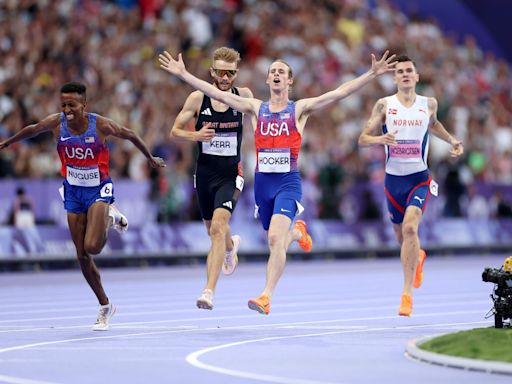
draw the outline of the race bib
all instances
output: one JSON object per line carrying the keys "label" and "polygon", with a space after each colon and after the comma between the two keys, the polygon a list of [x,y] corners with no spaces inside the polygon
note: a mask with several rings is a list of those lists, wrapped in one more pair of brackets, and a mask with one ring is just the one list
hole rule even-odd
{"label": "race bib", "polygon": [[100,185],[100,173],[98,167],[82,169],[69,166],[67,166],[66,179],[70,185],[76,186],[87,187],[92,187]]}
{"label": "race bib", "polygon": [[217,133],[215,137],[209,142],[202,142],[202,153],[206,154],[218,156],[237,156],[237,145],[238,145],[236,132],[230,132],[226,133]]}
{"label": "race bib", "polygon": [[235,183],[235,187],[240,191],[244,190],[243,189],[244,183],[244,179],[243,177],[238,175],[236,178]]}
{"label": "race bib", "polygon": [[396,161],[401,162],[421,162],[422,160],[421,145],[419,140],[397,140],[398,145],[394,146],[389,146],[389,153],[390,157]]}
{"label": "race bib", "polygon": [[258,152],[258,168],[259,172],[270,173],[284,173],[290,171],[290,148],[276,148],[274,149],[260,149]]}
{"label": "race bib", "polygon": [[438,184],[432,179],[429,186],[430,190],[430,193],[434,196],[438,196]]}

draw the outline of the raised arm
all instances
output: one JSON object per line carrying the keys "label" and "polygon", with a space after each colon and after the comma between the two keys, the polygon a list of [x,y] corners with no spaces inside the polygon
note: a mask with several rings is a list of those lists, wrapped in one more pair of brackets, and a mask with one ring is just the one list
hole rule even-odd
{"label": "raised arm", "polygon": [[380,134],[382,125],[385,123],[385,116],[387,104],[385,99],[380,98],[374,106],[370,117],[358,140],[358,144],[361,146],[382,145],[390,145],[392,146],[397,144],[395,136],[397,132],[389,132],[384,135]]}
{"label": "raised arm", "polygon": [[429,122],[429,126],[430,132],[444,141],[448,143],[452,146],[450,153],[452,157],[457,157],[463,154],[464,150],[462,142],[454,137],[447,131],[443,125],[437,118],[437,114],[438,104],[436,98],[429,98],[428,101],[429,110],[432,111]]}
{"label": "raised arm", "polygon": [[101,133],[105,137],[110,135],[131,141],[145,156],[148,160],[152,168],[161,167],[166,167],[165,163],[163,159],[159,157],[153,157],[147,146],[141,138],[133,131],[125,127],[120,125],[114,121],[110,119],[106,118],[102,116],[98,116],[97,128]]}
{"label": "raised arm", "polygon": [[159,55],[160,67],[172,74],[179,77],[193,87],[214,99],[228,105],[232,108],[244,113],[257,115],[261,101],[251,98],[245,98],[234,94],[230,92],[225,92],[220,90],[211,84],[194,76],[187,71],[184,64],[181,52],[178,56],[178,60],[175,60],[166,50],[164,53]]}
{"label": "raised arm", "polygon": [[395,56],[394,54],[388,57],[389,51],[386,51],[383,55],[381,59],[377,61],[374,54],[371,54],[372,64],[371,68],[367,72],[360,76],[343,84],[334,90],[323,94],[317,97],[298,100],[296,108],[299,117],[302,115],[308,115],[314,112],[346,97],[357,91],[374,79],[378,76],[392,70],[397,62],[391,62]]}
{"label": "raised arm", "polygon": [[44,132],[51,131],[55,130],[58,126],[60,122],[60,114],[52,114],[37,123],[26,126],[19,131],[14,135],[0,142],[0,150],[7,147],[12,144],[16,142],[36,136]]}

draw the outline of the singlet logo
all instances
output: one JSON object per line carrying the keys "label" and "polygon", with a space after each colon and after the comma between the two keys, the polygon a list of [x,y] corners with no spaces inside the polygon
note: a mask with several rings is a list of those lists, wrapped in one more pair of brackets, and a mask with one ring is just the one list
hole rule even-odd
{"label": "singlet logo", "polygon": [[271,136],[280,136],[284,134],[288,136],[290,135],[289,129],[287,123],[285,121],[280,124],[276,122],[267,122],[265,127],[265,122],[260,122],[260,131],[261,135],[266,136],[270,135]]}
{"label": "singlet logo", "polygon": [[212,113],[209,107],[207,108],[201,112],[201,116],[202,115],[212,116]]}
{"label": "singlet logo", "polygon": [[70,159],[76,158],[76,159],[81,160],[88,159],[86,158],[94,159],[94,155],[92,150],[91,148],[71,147],[66,147],[65,150],[66,157]]}

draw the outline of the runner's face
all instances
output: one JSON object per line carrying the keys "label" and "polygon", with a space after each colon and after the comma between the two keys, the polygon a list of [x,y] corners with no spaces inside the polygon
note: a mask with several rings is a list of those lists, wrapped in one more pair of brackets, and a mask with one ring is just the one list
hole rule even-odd
{"label": "runner's face", "polygon": [[215,84],[220,90],[225,91],[231,89],[235,79],[236,79],[238,71],[237,67],[237,63],[231,63],[221,60],[217,60],[213,62],[213,65],[210,69],[210,73],[213,79]]}
{"label": "runner's face", "polygon": [[64,113],[68,121],[75,120],[83,116],[86,104],[82,96],[77,93],[61,93],[61,109]]}
{"label": "runner's face", "polygon": [[415,87],[419,80],[419,76],[415,69],[414,64],[410,61],[406,61],[404,62],[400,62],[396,64],[394,76],[395,82],[398,88],[408,88]]}
{"label": "runner's face", "polygon": [[285,88],[291,85],[294,79],[289,78],[289,67],[285,63],[279,62],[275,62],[271,64],[268,72],[267,83],[272,88]]}

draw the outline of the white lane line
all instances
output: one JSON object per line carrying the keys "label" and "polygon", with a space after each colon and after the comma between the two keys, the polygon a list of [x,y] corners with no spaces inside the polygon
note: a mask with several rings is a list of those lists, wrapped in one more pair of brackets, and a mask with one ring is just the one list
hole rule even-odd
{"label": "white lane line", "polygon": [[[298,307],[302,308],[306,305],[309,307],[315,306],[320,307],[329,305],[330,309],[310,311],[299,311],[291,313],[295,315],[300,314],[316,314],[338,312],[348,312],[374,310],[388,310],[396,307],[393,305],[359,307],[359,306],[354,307],[342,301],[337,302],[331,301],[311,303],[302,303],[299,305],[292,305],[286,304],[276,305],[275,308],[293,308]],[[191,309],[174,309],[154,311],[144,311],[123,313],[118,310],[118,314],[116,317],[122,316],[157,315],[197,312],[197,308],[191,306]],[[90,315],[81,315],[79,316],[40,317],[38,318],[20,318],[5,320],[0,320],[0,325],[7,323],[14,322],[18,323],[23,322],[61,320],[84,319],[92,318]],[[472,300],[465,302],[459,300],[456,302],[449,302],[449,301],[426,303],[419,304],[422,308],[451,307],[471,304],[474,308],[477,305],[487,303],[488,305],[489,300]],[[241,308],[240,305],[236,306],[222,307],[215,310],[218,312],[236,311]],[[284,313],[273,313],[273,316],[282,316]],[[343,308],[331,308],[334,306]],[[359,299],[357,303],[362,303]],[[381,302],[385,300],[375,300]],[[285,315],[291,312],[286,312]]]}
{"label": "white lane line", "polygon": [[[386,327],[350,330],[346,330],[297,335],[269,337],[248,340],[230,343],[202,349],[191,353],[186,357],[186,361],[193,366],[197,368],[214,372],[225,375],[249,379],[282,384],[333,384],[333,382],[324,381],[308,380],[272,375],[261,374],[252,372],[225,368],[201,362],[199,358],[205,354],[223,349],[254,343],[289,339],[324,336],[348,333],[360,333],[367,332],[384,331],[404,329],[427,328],[432,327],[436,328],[448,326],[464,326],[479,324],[488,322],[481,321],[479,322],[450,323],[443,323],[424,325]],[[336,382],[338,384],[342,382]]]}
{"label": "white lane line", "polygon": [[37,380],[25,379],[24,378],[8,376],[4,375],[0,375],[0,383],[15,384],[58,384],[54,382],[41,381]]}
{"label": "white lane line", "polygon": [[[201,317],[174,319],[146,321],[142,322],[115,322],[111,328],[118,328],[119,325],[122,328],[140,329],[139,325],[179,323],[181,322],[214,321],[241,319],[255,319],[257,322],[264,319],[252,313],[244,315],[205,317]],[[389,316],[346,318],[331,320],[317,320],[302,322],[293,322],[260,324],[240,326],[235,329],[265,326],[273,326],[285,324],[317,324],[333,322],[358,321],[369,321],[385,319],[397,319],[398,315],[389,315]],[[38,331],[59,330],[72,329],[91,328],[90,324],[85,325],[65,326],[59,326],[37,327],[7,330],[0,330],[0,333],[33,332]],[[345,312],[349,310],[339,309],[332,309],[327,311],[311,311],[291,312],[273,313],[272,318],[304,315]],[[434,312],[423,314],[414,314],[414,318],[440,316],[483,313],[484,309],[476,310]],[[375,307],[367,308],[373,310],[388,310],[396,307]],[[467,308],[465,303],[458,303]],[[229,326],[222,329],[231,329]]]}
{"label": "white lane line", "polygon": [[[5,353],[44,346],[103,339],[113,339],[179,333],[218,331],[242,329],[277,326],[288,326],[302,324],[316,324],[332,322],[340,322],[374,320],[396,319],[398,316],[381,316],[379,317],[353,318],[351,319],[337,319],[317,321],[297,322],[289,322],[277,324],[266,324],[226,327],[221,328],[215,327],[206,328],[180,329],[146,332],[140,332],[128,334],[78,338],[48,341],[15,346],[0,349],[0,353]],[[391,330],[399,328],[422,328],[435,327],[440,325],[427,324],[405,327],[393,327],[389,328],[341,331],[328,332],[312,335],[337,334],[342,333],[387,330]],[[48,382],[36,381],[31,381],[26,379],[0,375],[0,378],[12,381],[3,381],[10,384],[57,384]],[[258,379],[260,380],[262,376],[266,382],[273,378],[274,382],[285,384],[332,384],[327,382],[303,381],[274,381],[280,379],[273,376],[267,377],[263,375]],[[457,315],[478,313],[481,311],[460,311],[458,312],[444,312],[416,315],[416,317],[448,316],[453,314]],[[206,365],[197,360],[198,368],[213,370],[224,370],[221,368]],[[486,323],[484,322],[476,322],[474,323],[451,323],[441,324],[444,326],[451,326],[465,324],[469,324]],[[244,341],[246,342],[230,343],[238,345],[252,341]],[[290,338],[299,336],[283,336],[280,338]],[[195,357],[198,357],[207,352],[202,352]],[[222,346],[207,349],[220,349]],[[187,362],[188,360],[190,355],[187,355]],[[284,380],[290,380],[286,378],[281,378]],[[276,339],[275,337],[266,339]],[[254,375],[250,372],[249,375]]]}

